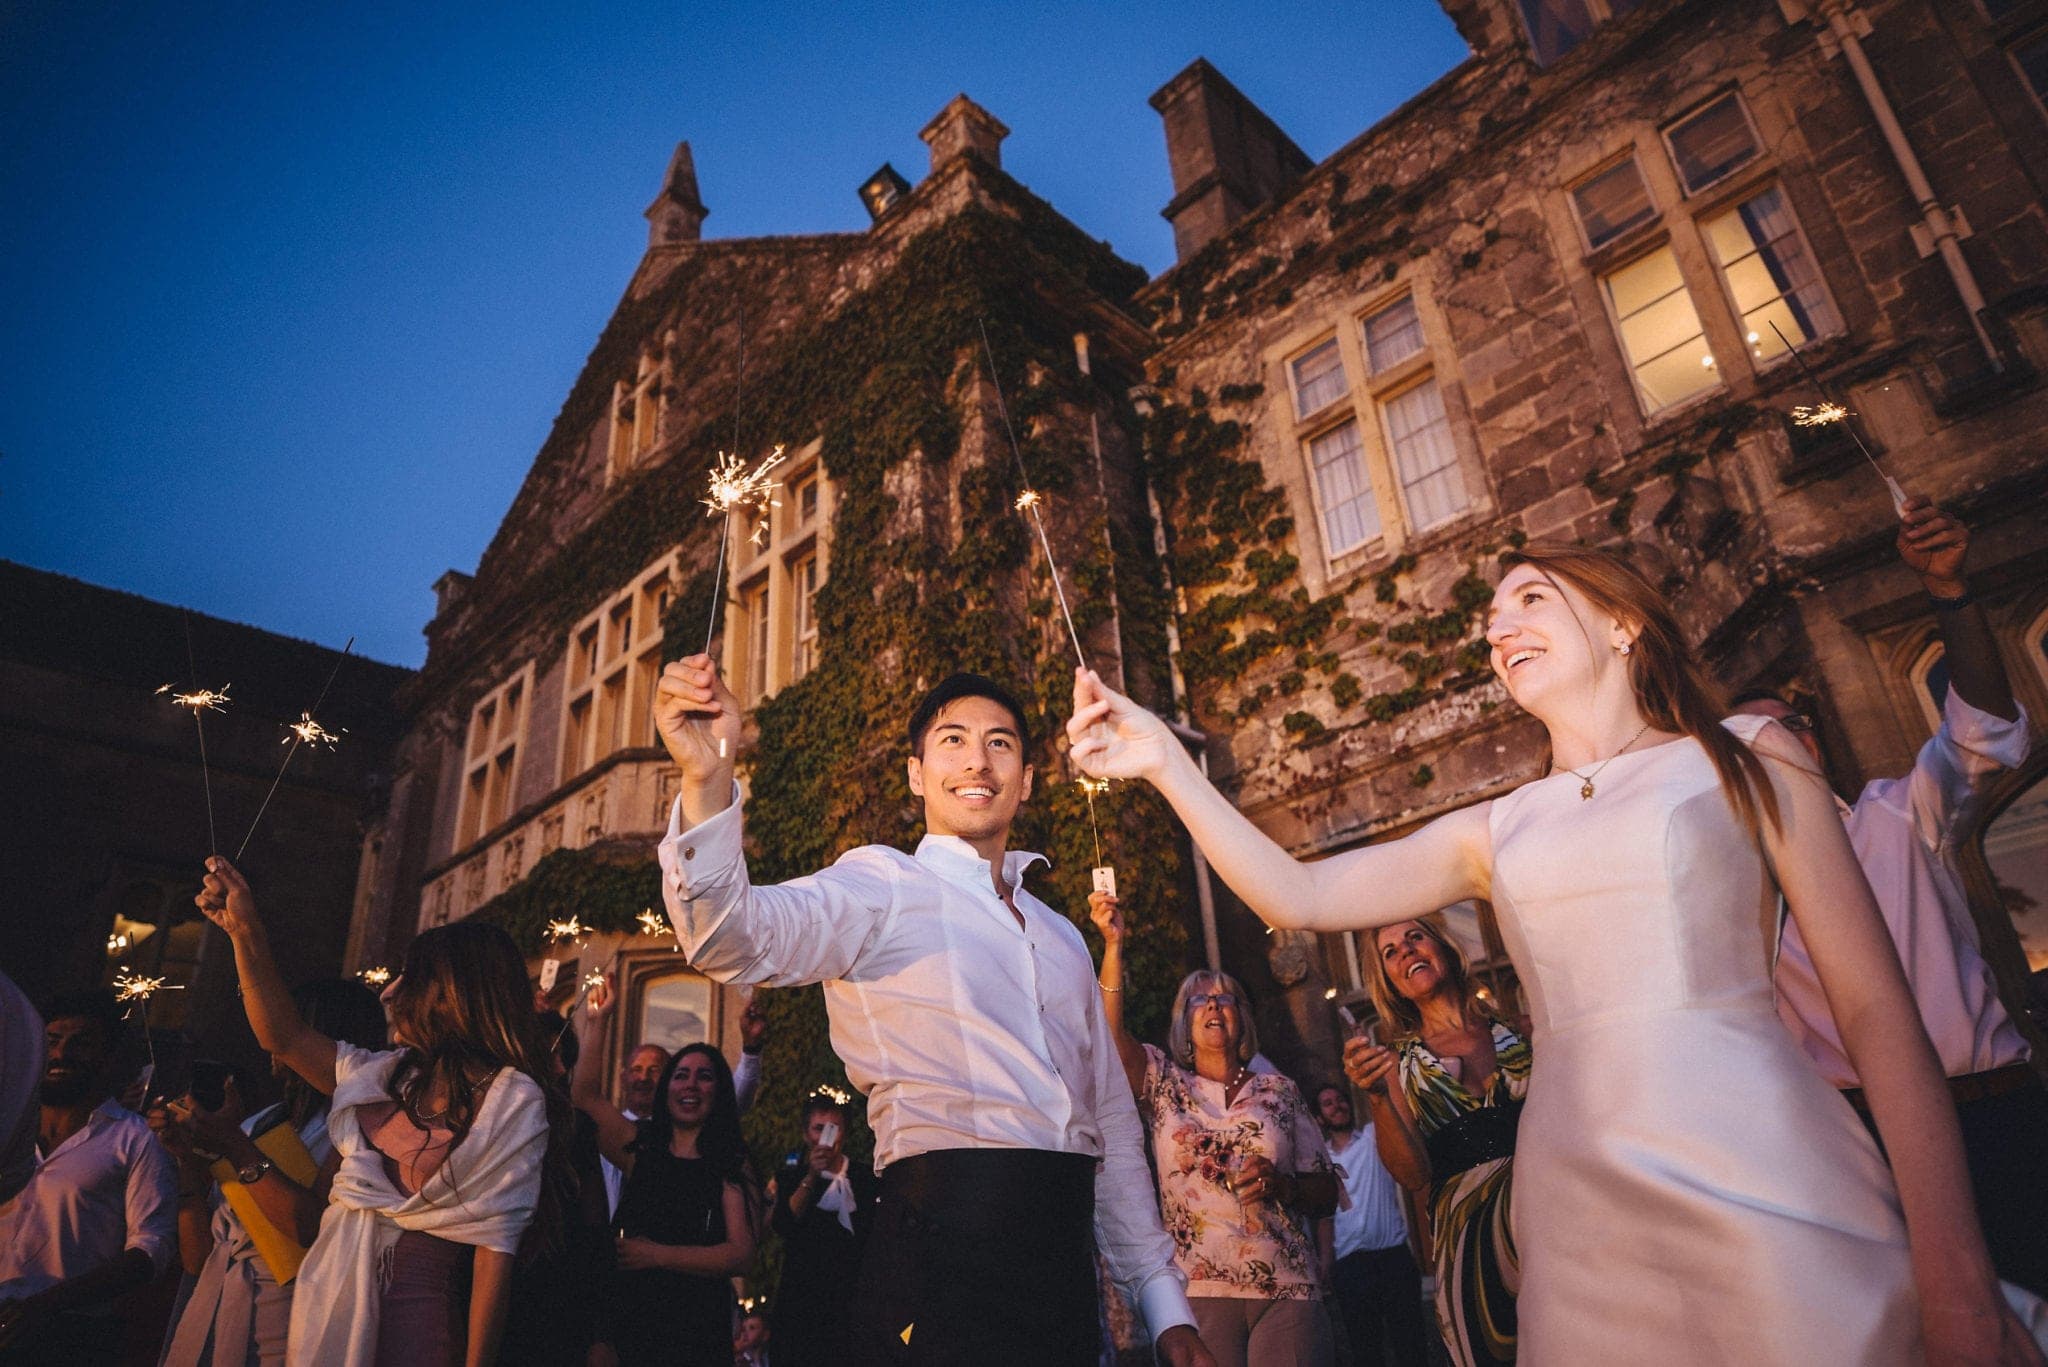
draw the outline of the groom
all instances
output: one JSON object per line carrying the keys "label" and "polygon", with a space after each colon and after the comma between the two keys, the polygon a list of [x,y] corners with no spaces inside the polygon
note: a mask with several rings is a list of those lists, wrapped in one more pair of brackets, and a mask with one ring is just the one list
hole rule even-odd
{"label": "groom", "polygon": [[1197,1333],[1143,1159],[1141,1126],[1099,1003],[1091,958],[1077,929],[1022,887],[1022,875],[1043,857],[1006,848],[1011,821],[1033,784],[1022,708],[995,682],[961,673],[932,688],[908,720],[908,784],[924,802],[927,833],[913,856],[880,844],[853,849],[820,873],[764,888],[748,881],[733,766],[741,731],[739,706],[706,655],[667,665],[656,693],[655,724],[683,779],[660,856],[665,902],[688,962],[721,983],[824,984],[833,1046],[868,1102],[883,1185],[857,1295],[852,1358],[864,1363],[1094,1365],[1100,1351],[1093,1254],[1096,1244],[1151,1326],[1161,1360],[1179,1367],[1214,1367]]}

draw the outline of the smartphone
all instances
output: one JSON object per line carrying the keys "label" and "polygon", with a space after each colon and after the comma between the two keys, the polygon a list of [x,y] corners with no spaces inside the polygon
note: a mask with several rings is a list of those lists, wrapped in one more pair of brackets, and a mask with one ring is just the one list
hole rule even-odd
{"label": "smartphone", "polygon": [[225,1087],[232,1073],[230,1065],[217,1060],[201,1058],[193,1060],[190,1067],[189,1093],[200,1106],[209,1111],[218,1111],[225,1103]]}
{"label": "smartphone", "polygon": [[827,1121],[821,1126],[819,1138],[819,1147],[832,1148],[836,1146],[841,1136],[841,1127],[836,1121]]}

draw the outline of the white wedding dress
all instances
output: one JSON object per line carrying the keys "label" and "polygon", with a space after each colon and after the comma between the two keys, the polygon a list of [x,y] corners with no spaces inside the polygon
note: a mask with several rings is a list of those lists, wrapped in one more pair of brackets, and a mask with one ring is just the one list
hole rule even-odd
{"label": "white wedding dress", "polygon": [[[1734,815],[1703,748],[1688,739],[1618,756],[1600,771],[1592,800],[1568,772],[1529,784],[1492,804],[1493,895],[1503,937],[1531,1003],[1534,1065],[1517,1144],[1513,1226],[1522,1261],[1520,1360],[1536,1367],[1647,1363],[1784,1364],[1811,1367],[1919,1362],[1922,1350],[1904,1226],[1889,1166],[1847,1102],[1818,1076],[1777,1018],[1770,976],[1776,899],[1762,856]],[[1737,716],[1725,724],[1748,741],[1763,719]]]}

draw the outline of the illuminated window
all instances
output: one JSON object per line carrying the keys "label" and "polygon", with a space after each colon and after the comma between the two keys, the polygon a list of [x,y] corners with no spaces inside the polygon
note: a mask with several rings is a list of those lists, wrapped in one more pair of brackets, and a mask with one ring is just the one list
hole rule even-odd
{"label": "illuminated window", "polygon": [[1656,209],[1634,157],[1630,156],[1583,181],[1572,192],[1573,206],[1589,249],[1597,249],[1656,217]]}
{"label": "illuminated window", "polygon": [[653,1044],[671,1052],[681,1047],[709,1040],[714,990],[710,981],[697,973],[685,970],[655,977],[641,986],[634,1030],[624,1037],[636,1044]]}
{"label": "illuminated window", "polygon": [[608,478],[630,469],[658,443],[665,405],[668,370],[666,355],[674,338],[671,332],[660,349],[642,352],[633,379],[615,382],[612,406]]}
{"label": "illuminated window", "polygon": [[501,824],[513,809],[533,668],[531,664],[473,705],[464,751],[464,779],[458,813],[456,847],[462,850]]}
{"label": "illuminated window", "polygon": [[[125,969],[133,975],[164,978],[170,987],[189,989],[195,982],[202,959],[207,924],[194,908],[184,876],[142,873],[130,870],[116,876],[115,910],[106,946],[104,981],[109,983]],[[154,995],[149,1001],[148,1022],[152,1032],[182,1028],[189,1014],[191,991],[169,990]]]}
{"label": "illuminated window", "polygon": [[1841,331],[1841,321],[1826,294],[1819,271],[1783,191],[1773,186],[1701,225],[1726,285],[1753,358],[1765,363],[1785,353],[1779,333],[1794,346]]}
{"label": "illuminated window", "polygon": [[1602,283],[1644,413],[1654,414],[1719,385],[1716,363],[1671,247],[1665,245],[1603,276]]}
{"label": "illuminated window", "polygon": [[582,620],[571,633],[566,670],[561,778],[566,781],[620,750],[653,746],[652,703],[661,670],[662,625],[676,593],[677,552],[671,552],[643,570],[632,583]]}
{"label": "illuminated window", "polygon": [[1289,372],[1293,383],[1296,415],[1301,418],[1319,412],[1349,392],[1337,340],[1332,338],[1309,350],[1289,364]]}
{"label": "illuminated window", "polygon": [[731,549],[735,590],[726,621],[724,670],[749,707],[808,674],[818,663],[821,643],[815,601],[829,571],[829,527],[833,489],[817,461],[815,446],[801,456],[795,472],[783,481],[779,507],[770,511],[764,528],[734,528]]}
{"label": "illuminated window", "polygon": [[1755,159],[1761,152],[1760,144],[1739,99],[1731,92],[1668,128],[1664,136],[1686,194],[1698,193]]}

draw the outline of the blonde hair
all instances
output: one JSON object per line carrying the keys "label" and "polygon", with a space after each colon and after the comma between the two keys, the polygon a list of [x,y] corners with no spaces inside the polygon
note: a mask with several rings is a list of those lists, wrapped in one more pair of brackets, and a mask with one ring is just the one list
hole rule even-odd
{"label": "blonde hair", "polygon": [[1228,992],[1237,999],[1239,1028],[1237,1062],[1248,1063],[1258,1052],[1257,1033],[1248,996],[1239,981],[1227,973],[1199,970],[1187,975],[1179,986],[1172,1007],[1172,1024],[1169,1031],[1168,1052],[1175,1062],[1184,1067],[1192,1067],[1194,1059],[1191,1016],[1188,999],[1193,992],[1204,988]]}
{"label": "blonde hair", "polygon": [[[1418,1037],[1421,1030],[1421,1011],[1415,1002],[1401,994],[1388,976],[1385,957],[1380,952],[1381,935],[1412,923],[1405,920],[1373,929],[1369,942],[1375,963],[1368,987],[1381,1027],[1389,1040]],[[1445,961],[1444,988],[1457,994],[1467,1018],[1477,1015],[1490,1020],[1495,1014],[1480,996],[1461,949],[1434,917],[1412,920],[1439,948]]]}
{"label": "blonde hair", "polygon": [[1636,634],[1624,664],[1639,713],[1657,730],[1689,736],[1702,747],[1715,769],[1724,793],[1753,841],[1761,843],[1765,821],[1777,829],[1781,820],[1776,796],[1762,760],[1721,723],[1727,711],[1721,691],[1690,650],[1666,599],[1642,573],[1614,552],[1551,541],[1530,542],[1499,557],[1503,572],[1524,564],[1546,577],[1570,583],[1595,610],[1634,627]]}

